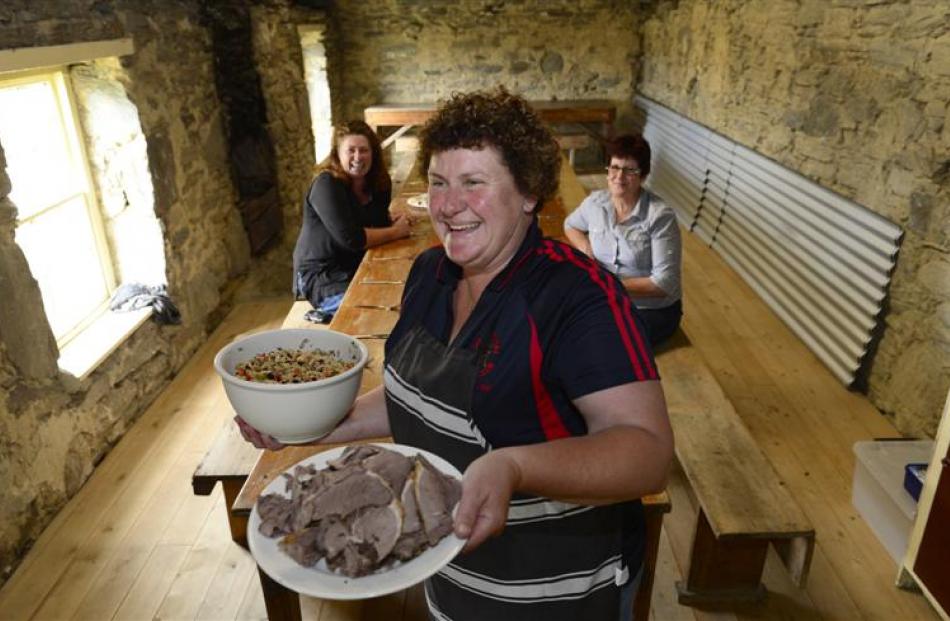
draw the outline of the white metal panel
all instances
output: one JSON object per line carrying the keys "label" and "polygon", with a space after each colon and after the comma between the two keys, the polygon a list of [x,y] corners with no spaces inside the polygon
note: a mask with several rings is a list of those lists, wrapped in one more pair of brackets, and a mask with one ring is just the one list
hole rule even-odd
{"label": "white metal panel", "polygon": [[648,181],[653,189],[676,208],[681,222],[722,255],[805,344],[846,384],[851,384],[862,365],[881,322],[881,313],[902,236],[900,227],[852,201],[818,185],[795,172],[648,99],[638,96],[635,100],[643,133],[655,151],[654,173]]}
{"label": "white metal panel", "polygon": [[[751,192],[757,192],[762,200],[785,213],[788,221],[795,221],[794,227],[804,235],[817,239],[824,239],[826,246],[843,246],[839,255],[842,260],[847,260],[866,267],[867,274],[880,274],[892,264],[896,249],[893,242],[888,242],[867,230],[861,230],[860,225],[847,220],[841,221],[841,213],[835,213],[825,204],[818,206],[806,195],[794,192],[782,179],[755,177],[756,170],[752,166],[745,167],[737,165],[729,182],[742,185]],[[876,278],[885,283],[886,279]]]}
{"label": "white metal panel", "polygon": [[869,330],[875,322],[872,318],[867,320],[867,316],[874,317],[881,305],[884,296],[875,294],[872,290],[858,286],[856,279],[851,279],[820,262],[809,260],[808,255],[797,253],[795,248],[778,242],[774,227],[768,220],[756,218],[754,212],[747,215],[744,201],[739,200],[739,195],[734,195],[730,207],[732,211],[737,217],[729,219],[754,230],[761,230],[775,253],[783,257],[785,264],[806,273],[812,287],[819,287],[830,297],[836,298],[843,307],[856,308],[855,315],[864,316]]}
{"label": "white metal panel", "polygon": [[871,262],[871,257],[861,257],[853,247],[841,239],[841,230],[831,228],[821,228],[816,224],[809,224],[799,210],[790,210],[788,201],[778,202],[774,194],[748,183],[737,174],[732,180],[729,207],[744,207],[744,217],[761,219],[769,224],[776,232],[776,242],[794,249],[805,261],[822,263],[841,275],[847,280],[855,279],[855,284],[860,285],[867,295],[882,300],[889,277],[890,263]]}

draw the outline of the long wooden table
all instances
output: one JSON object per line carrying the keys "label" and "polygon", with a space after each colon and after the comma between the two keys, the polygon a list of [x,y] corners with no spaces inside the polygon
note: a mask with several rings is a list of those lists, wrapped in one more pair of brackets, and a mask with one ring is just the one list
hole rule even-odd
{"label": "long wooden table", "polygon": [[[611,137],[616,113],[616,104],[606,100],[555,100],[529,102],[546,123],[553,125],[576,124],[594,138],[601,142]],[[364,111],[364,120],[378,133],[381,128],[398,128],[382,141],[384,149],[414,126],[423,124],[435,113],[438,103],[410,103],[408,104],[384,104],[367,107]]]}
{"label": "long wooden table", "polygon": [[[420,252],[438,243],[427,218],[414,225],[412,237],[370,249],[357,271],[330,328],[359,337],[367,347],[371,359],[363,374],[361,394],[380,385],[385,338],[397,320],[403,285],[412,261]],[[270,482],[296,463],[317,453],[339,445],[328,444],[319,446],[292,446],[276,452],[264,450],[231,507],[231,514],[242,522],[246,520],[259,495]],[[648,619],[653,576],[663,515],[671,509],[669,496],[665,493],[644,498],[647,518],[647,546],[643,580],[635,602],[635,619]],[[562,165],[560,194],[543,208],[539,217],[543,232],[549,237],[561,237],[563,228],[563,220],[586,194],[566,160]],[[300,617],[299,595],[274,581],[261,570],[259,572],[269,619],[298,621]],[[411,175],[393,201],[392,209],[413,211],[406,202],[408,198],[425,191],[425,183],[415,175]],[[295,303],[284,323],[283,328],[315,327],[302,317],[310,307],[307,301]]]}

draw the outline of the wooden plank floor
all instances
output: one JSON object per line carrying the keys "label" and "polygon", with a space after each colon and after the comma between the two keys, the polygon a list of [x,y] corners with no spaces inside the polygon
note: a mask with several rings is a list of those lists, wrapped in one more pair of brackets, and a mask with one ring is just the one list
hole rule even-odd
{"label": "wooden plank floor", "polygon": [[[190,476],[222,423],[213,406],[225,397],[210,362],[218,349],[239,334],[279,326],[292,304],[287,299],[249,303],[236,308],[160,397],[110,453],[76,497],[59,514],[0,593],[0,619],[264,619],[265,613],[255,566],[248,553],[230,541],[220,489],[207,498],[191,494]],[[897,434],[863,397],[847,392],[716,256],[691,236],[686,236],[685,327],[766,455],[817,528],[817,546],[807,589],[795,589],[777,557],[770,552],[765,579],[770,594],[764,605],[713,611],[678,606],[675,585],[686,570],[697,504],[681,471],[676,470],[669,485],[674,510],[666,518],[660,549],[651,617],[658,620],[819,619],[938,619],[921,596],[894,588],[895,565],[850,503],[854,441]],[[385,598],[345,603],[304,599],[303,618],[316,621],[425,620],[419,589]]]}

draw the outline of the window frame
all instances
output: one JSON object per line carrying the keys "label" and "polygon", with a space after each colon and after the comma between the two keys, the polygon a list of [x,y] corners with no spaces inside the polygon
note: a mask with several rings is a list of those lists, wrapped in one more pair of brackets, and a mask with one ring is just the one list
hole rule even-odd
{"label": "window frame", "polygon": [[18,216],[14,225],[15,231],[22,225],[36,220],[81,195],[92,231],[101,277],[105,285],[106,297],[74,326],[55,339],[60,350],[80,334],[107,311],[109,301],[117,286],[113,255],[106,233],[103,214],[94,183],[75,97],[69,78],[69,66],[57,66],[18,72],[8,76],[0,76],[0,87],[41,82],[48,82],[51,86],[69,157],[76,169],[79,185],[78,191],[61,197],[58,201],[44,206],[38,211],[23,219]]}

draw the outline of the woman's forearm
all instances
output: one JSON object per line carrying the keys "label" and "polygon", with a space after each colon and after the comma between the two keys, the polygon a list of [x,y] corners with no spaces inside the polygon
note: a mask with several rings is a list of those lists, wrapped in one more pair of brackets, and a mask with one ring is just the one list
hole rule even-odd
{"label": "woman's forearm", "polygon": [[497,457],[505,456],[515,464],[518,474],[517,491],[580,504],[602,505],[637,498],[664,490],[672,457],[672,441],[641,427],[629,426],[616,426],[590,435],[563,439],[551,442],[499,449]]}
{"label": "woman's forearm", "polygon": [[661,288],[649,277],[633,277],[623,278],[622,282],[626,290],[634,297],[639,297],[643,298],[652,297],[665,297],[669,294]]}
{"label": "woman's forearm", "polygon": [[600,505],[630,500],[661,491],[665,486],[673,454],[673,433],[669,421],[662,389],[657,380],[626,383],[577,397],[573,402],[587,423],[588,434],[528,445],[506,447],[490,451],[469,464],[463,476],[461,501],[456,513],[455,531],[458,536],[469,539],[465,549],[474,549],[488,538],[504,530],[512,494],[522,492],[577,504]]}
{"label": "woman's forearm", "polygon": [[320,443],[340,443],[369,438],[381,438],[390,436],[391,434],[386,407],[384,389],[382,385],[358,397],[351,411],[331,433],[320,440]]}
{"label": "woman's forearm", "polygon": [[401,236],[397,234],[395,227],[390,226],[388,227],[373,228],[367,227],[364,230],[366,234],[366,248],[374,247],[400,238]]}
{"label": "woman's forearm", "polygon": [[391,225],[387,227],[372,228],[368,227],[364,228],[366,239],[366,243],[365,247],[369,248],[407,237],[411,234],[411,222],[407,216],[400,214],[394,218]]}
{"label": "woman's forearm", "polygon": [[564,230],[565,236],[570,244],[585,254],[592,257],[592,250],[588,235],[584,232],[565,225]]}

